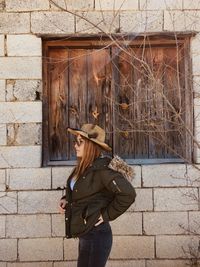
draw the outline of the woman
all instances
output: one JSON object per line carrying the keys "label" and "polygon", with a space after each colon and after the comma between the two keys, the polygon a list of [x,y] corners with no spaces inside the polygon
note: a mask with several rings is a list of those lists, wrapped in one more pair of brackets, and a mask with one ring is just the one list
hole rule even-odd
{"label": "woman", "polygon": [[97,125],[89,124],[84,124],[80,130],[76,130],[68,128],[69,132],[76,136],[75,147],[78,163],[69,177],[67,181],[66,194],[60,201],[60,212],[65,213],[66,233],[66,238],[79,237],[79,246],[78,267],[104,267],[109,256],[112,244],[112,234],[109,222],[115,219],[127,210],[130,205],[134,202],[136,195],[135,191],[131,184],[126,178],[133,175],[132,170],[127,164],[118,157],[111,159],[107,157],[102,157],[102,150],[110,151],[111,149],[105,142],[105,131]]}

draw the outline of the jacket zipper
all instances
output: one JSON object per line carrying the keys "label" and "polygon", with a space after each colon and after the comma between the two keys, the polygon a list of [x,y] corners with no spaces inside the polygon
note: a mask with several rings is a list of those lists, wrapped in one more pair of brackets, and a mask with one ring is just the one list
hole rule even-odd
{"label": "jacket zipper", "polygon": [[113,181],[112,181],[115,186],[120,193],[121,191],[116,182],[115,181],[114,179]]}
{"label": "jacket zipper", "polygon": [[71,213],[72,207],[71,208],[72,202],[71,189],[68,189],[70,185],[68,184],[67,188],[65,189],[68,190],[69,199],[68,203],[69,207],[68,219],[68,223],[67,227],[66,232],[68,236],[68,237],[72,237],[71,234],[71,225],[70,227],[71,219],[71,215],[72,211]]}

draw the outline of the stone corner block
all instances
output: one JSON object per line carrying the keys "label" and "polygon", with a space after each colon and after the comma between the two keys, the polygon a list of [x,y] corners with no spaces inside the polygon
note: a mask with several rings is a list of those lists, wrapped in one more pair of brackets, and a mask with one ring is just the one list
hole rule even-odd
{"label": "stone corner block", "polygon": [[55,10],[61,11],[63,9],[65,10],[67,7],[67,10],[72,11],[79,11],[77,10],[86,11],[93,10],[94,8],[94,1],[92,0],[78,0],[74,1],[72,0],[65,2],[67,1],[53,0],[54,3],[50,2],[50,10],[54,11]]}
{"label": "stone corner block", "polygon": [[120,216],[115,220],[111,222],[112,229],[113,235],[142,235],[142,214],[139,212],[125,212],[124,214]]}
{"label": "stone corner block", "polygon": [[130,10],[138,10],[139,7],[138,0],[133,0],[135,1],[129,0],[125,0],[127,1],[122,0],[114,1],[106,1],[96,0],[95,3],[95,10],[102,10],[100,11],[108,10],[113,11]]}
{"label": "stone corner block", "polygon": [[7,135],[6,124],[0,124],[0,145],[5,146],[7,143]]}
{"label": "stone corner block", "polygon": [[9,214],[16,213],[17,211],[17,193],[15,192],[0,192],[0,214]]}
{"label": "stone corner block", "polygon": [[65,235],[65,218],[64,214],[52,214],[52,236],[55,237],[64,237]]}
{"label": "stone corner block", "polygon": [[9,13],[3,12],[1,13],[0,14],[0,19],[1,23],[0,28],[0,33],[11,34],[30,33],[30,14],[26,13]]}
{"label": "stone corner block", "polygon": [[44,261],[59,260],[63,260],[63,239],[61,238],[37,238],[33,239],[29,238],[30,239],[20,239],[19,242],[19,257],[21,261]]}
{"label": "stone corner block", "polygon": [[141,185],[141,166],[132,166],[133,169],[135,174],[133,179],[132,181],[132,185],[135,187],[139,187],[140,189]]}
{"label": "stone corner block", "polygon": [[53,189],[62,188],[64,188],[66,185],[67,179],[72,171],[73,169],[73,167],[52,167],[52,185]]}
{"label": "stone corner block", "polygon": [[164,30],[171,31],[198,31],[200,27],[199,16],[199,10],[193,10],[189,11],[164,11]]}
{"label": "stone corner block", "polygon": [[6,216],[2,215],[0,217],[0,238],[4,238],[6,234]]}
{"label": "stone corner block", "polygon": [[36,214],[41,213],[47,214],[54,213],[58,213],[58,206],[60,199],[62,195],[61,191],[55,190],[48,190],[44,191],[27,191],[19,192],[18,195],[18,212],[21,214],[28,214],[32,213]]}
{"label": "stone corner block", "polygon": [[199,0],[193,1],[187,0],[183,0],[183,9],[186,10],[200,10],[200,2]]}
{"label": "stone corner block", "polygon": [[157,258],[169,258],[173,259],[180,258],[187,258],[189,254],[185,253],[184,252],[184,251],[188,251],[189,247],[197,248],[199,240],[197,236],[196,237],[194,236],[189,235],[187,236],[156,236],[156,252]]}
{"label": "stone corner block", "polygon": [[144,229],[144,233],[147,235],[159,235],[180,234],[184,234],[186,230],[182,228],[181,225],[187,229],[188,225],[187,212],[147,212],[143,214]]}
{"label": "stone corner block", "polygon": [[1,115],[0,119],[0,123],[23,123],[42,122],[42,104],[41,100],[36,102],[0,102],[0,113]]}
{"label": "stone corner block", "polygon": [[190,186],[196,187],[200,187],[200,166],[198,165],[193,165],[195,166],[189,165],[187,168],[187,185]]}
{"label": "stone corner block", "polygon": [[78,240],[74,239],[64,239],[64,260],[77,260],[78,254]]}
{"label": "stone corner block", "polygon": [[155,0],[140,0],[140,10],[181,10],[183,6],[182,4],[182,0],[160,0],[159,2]]}
{"label": "stone corner block", "polygon": [[[79,33],[97,33],[102,32],[111,33],[116,32],[119,28],[119,15],[114,16],[113,12],[107,11],[106,10],[103,14],[103,20],[102,17],[102,12],[98,11],[92,11],[87,12],[78,12],[76,13],[82,17],[80,17],[76,16],[76,31]],[[87,20],[83,19],[86,18]]]}
{"label": "stone corner block", "polygon": [[5,0],[0,0],[0,11],[4,10],[5,8]]}
{"label": "stone corner block", "polygon": [[142,174],[143,186],[146,187],[171,187],[186,186],[187,182],[186,171],[186,165],[184,164],[162,164],[158,165],[146,165],[142,166]]}
{"label": "stone corner block", "polygon": [[147,258],[153,258],[154,256],[154,239],[153,237],[145,236],[114,236],[113,241],[113,245],[110,257],[112,259],[131,259],[136,258],[140,259]]}
{"label": "stone corner block", "polygon": [[1,101],[4,102],[5,101],[6,89],[6,81],[4,80],[0,80],[0,103]]}
{"label": "stone corner block", "polygon": [[39,80],[27,79],[14,80],[10,79],[12,80],[7,80],[6,85],[6,101],[10,102],[25,101],[37,101],[42,99],[42,80],[38,79]]}
{"label": "stone corner block", "polygon": [[75,31],[75,16],[66,12],[32,12],[31,15],[31,32],[37,34],[63,34],[74,33]]}
{"label": "stone corner block", "polygon": [[42,56],[41,38],[39,38],[33,35],[8,35],[7,38],[7,55],[10,56]]}
{"label": "stone corner block", "polygon": [[198,202],[194,199],[198,197],[198,192],[196,188],[157,188],[155,189],[154,190],[154,207],[155,211],[183,211],[198,210]]}
{"label": "stone corner block", "polygon": [[8,169],[7,172],[7,179],[10,183],[6,186],[9,186],[9,189],[14,190],[34,190],[51,189],[51,168],[19,168],[15,169]]}
{"label": "stone corner block", "polygon": [[0,56],[4,56],[4,35],[0,35]]}
{"label": "stone corner block", "polygon": [[17,214],[19,215],[11,215],[7,216],[6,229],[6,237],[9,238],[22,238],[41,237],[51,237],[51,224],[50,215],[41,214],[33,215],[21,215]]}
{"label": "stone corner block", "polygon": [[6,171],[5,170],[1,170],[0,168],[0,191],[5,191],[6,187],[6,183],[5,185],[6,181]]}
{"label": "stone corner block", "polygon": [[13,12],[22,11],[26,11],[43,10],[48,10],[49,8],[49,1],[47,0],[33,0],[29,1],[25,0],[20,1],[18,0],[6,0],[6,11],[8,12],[12,11]]}
{"label": "stone corner block", "polygon": [[3,146],[5,147],[0,147],[0,168],[17,168],[21,167],[22,168],[37,167],[41,167],[41,146]]}
{"label": "stone corner block", "polygon": [[41,57],[37,57],[33,56],[35,57],[0,57],[0,79],[42,79],[42,64]]}
{"label": "stone corner block", "polygon": [[159,11],[122,11],[120,14],[120,28],[122,32],[134,32],[138,33],[143,32],[158,32],[162,31],[163,25],[163,12],[158,10]]}
{"label": "stone corner block", "polygon": [[16,261],[17,259],[17,239],[0,239],[0,257],[1,261]]}
{"label": "stone corner block", "polygon": [[153,209],[153,198],[152,189],[136,189],[136,199],[135,201],[128,210],[129,211],[152,211]]}
{"label": "stone corner block", "polygon": [[41,123],[10,123],[8,124],[7,125],[7,145],[15,146],[20,145],[41,145],[42,143],[42,134]]}

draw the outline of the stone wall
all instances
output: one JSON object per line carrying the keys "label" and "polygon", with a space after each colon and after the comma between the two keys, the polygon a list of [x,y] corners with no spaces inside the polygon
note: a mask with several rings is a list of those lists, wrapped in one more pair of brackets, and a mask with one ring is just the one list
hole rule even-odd
{"label": "stone wall", "polygon": [[[54,0],[63,8],[67,7],[70,13],[66,13],[47,0],[0,0],[0,267],[75,267],[77,255],[77,240],[68,240],[64,238],[64,217],[58,213],[58,201],[63,193],[62,188],[71,169],[66,167],[41,167],[41,153],[42,137],[41,133],[42,121],[42,39],[36,34],[54,34],[97,33],[101,30],[108,33],[117,31],[126,32],[148,32],[200,30],[200,1],[180,0],[128,0],[122,1],[100,0]],[[187,195],[199,196],[199,173],[194,167],[183,164],[166,164],[164,165],[151,165],[135,166],[136,177],[133,183],[137,192],[137,198],[135,204],[122,216],[112,223],[114,238],[113,247],[107,267],[181,267],[186,266],[187,260],[182,248],[187,249],[190,243],[197,247],[198,239],[194,236],[187,233],[183,228],[197,229],[196,222],[200,221],[199,203]],[[195,133],[197,140],[200,140],[199,130],[200,122],[199,116],[200,112],[199,98],[200,88],[200,34],[191,40],[191,55],[193,70],[193,74]],[[196,163],[200,163],[200,152],[196,147],[195,151]],[[97,23],[99,28],[88,22]],[[83,15],[87,20],[75,15]]]}

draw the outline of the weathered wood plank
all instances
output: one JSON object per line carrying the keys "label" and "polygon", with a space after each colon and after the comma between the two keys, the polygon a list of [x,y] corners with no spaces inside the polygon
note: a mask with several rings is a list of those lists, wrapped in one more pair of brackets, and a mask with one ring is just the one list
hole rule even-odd
{"label": "weathered wood plank", "polygon": [[[80,49],[69,49],[69,73],[68,71],[69,79],[69,99],[68,106],[69,114],[68,123],[68,127],[75,128],[80,128],[82,124],[86,121],[86,114],[87,92],[87,66],[86,68],[87,60],[87,51]],[[75,152],[73,144],[73,138],[69,133],[69,159],[75,159]]]}
{"label": "weathered wood plank", "polygon": [[67,102],[68,94],[67,96],[68,74],[67,76],[68,70],[68,51],[65,49],[51,49],[49,52],[48,77],[49,75],[49,129],[50,151],[50,160],[59,160],[66,159],[67,148],[66,129],[66,124],[68,119]]}

